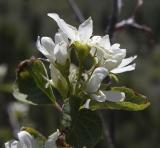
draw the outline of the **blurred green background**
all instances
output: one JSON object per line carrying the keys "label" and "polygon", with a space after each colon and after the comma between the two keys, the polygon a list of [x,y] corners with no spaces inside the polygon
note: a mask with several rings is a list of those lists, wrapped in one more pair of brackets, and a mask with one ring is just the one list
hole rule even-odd
{"label": "blurred green background", "polygon": [[[49,12],[56,12],[70,24],[74,25],[74,26],[79,24],[72,10],[69,5],[67,0],[0,0],[0,64],[2,68],[0,68],[0,147],[2,147],[3,143],[8,140],[13,138],[17,128],[24,126],[30,126],[36,128],[45,135],[51,134],[57,128],[59,116],[58,112],[51,107],[41,107],[29,106],[28,112],[22,113],[24,107],[13,108],[15,100],[10,92],[10,83],[14,82],[15,78],[15,70],[19,62],[34,55],[36,57],[43,57],[36,48],[36,44],[37,36],[49,36],[53,38],[57,28],[57,24],[45,15]],[[136,61],[137,66],[135,71],[121,74],[119,76],[121,84],[135,89],[148,97],[151,102],[151,106],[146,110],[138,112],[115,111],[115,134],[116,148],[160,148],[160,66],[160,0],[144,0],[144,3],[137,13],[136,18],[137,22],[147,25],[153,30],[154,36],[154,43],[149,39],[144,32],[132,28],[128,28],[115,33],[114,42],[120,43],[122,48],[126,48],[128,51],[128,56],[135,55],[139,55]],[[94,34],[104,35],[106,27],[107,26],[112,9],[112,0],[75,0],[85,17],[86,18],[91,16],[94,21]],[[129,1],[124,0],[124,6],[122,7],[122,11],[119,17],[119,21],[126,19],[132,14],[136,4],[136,0]],[[106,147],[105,144],[100,144],[97,148]],[[6,69],[4,64],[9,68],[5,74]],[[12,110],[16,114],[11,114]],[[103,140],[102,143],[106,143]]]}

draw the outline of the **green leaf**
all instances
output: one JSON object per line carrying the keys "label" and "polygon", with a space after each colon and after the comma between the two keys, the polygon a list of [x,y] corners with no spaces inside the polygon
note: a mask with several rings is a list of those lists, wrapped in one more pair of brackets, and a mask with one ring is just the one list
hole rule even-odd
{"label": "green leaf", "polygon": [[79,148],[81,148],[85,146],[88,148],[94,147],[99,141],[101,139],[102,133],[102,128],[101,121],[99,117],[96,113],[96,112],[85,109],[79,110],[80,105],[80,101],[81,99],[77,97],[73,97],[69,99],[70,106],[71,124],[69,128],[68,127],[69,131],[67,133],[67,142],[74,147]]}
{"label": "green leaf", "polygon": [[32,104],[36,105],[41,104],[51,104],[55,102],[55,98],[53,94],[52,90],[50,86],[46,88],[46,84],[49,82],[45,79],[48,78],[47,72],[44,65],[40,60],[33,58],[31,58],[31,59],[23,61],[19,66],[17,70],[17,77],[16,82],[14,88],[14,92],[13,94],[15,98],[21,101]]}
{"label": "green leaf", "polygon": [[99,102],[92,100],[90,103],[90,109],[93,110],[106,109],[123,110],[136,111],[143,110],[149,106],[150,104],[149,100],[144,96],[140,94],[129,88],[123,87],[115,87],[113,88],[112,89],[112,90],[117,91],[124,92],[126,97],[124,101],[122,102],[108,102],[110,101],[103,102]]}

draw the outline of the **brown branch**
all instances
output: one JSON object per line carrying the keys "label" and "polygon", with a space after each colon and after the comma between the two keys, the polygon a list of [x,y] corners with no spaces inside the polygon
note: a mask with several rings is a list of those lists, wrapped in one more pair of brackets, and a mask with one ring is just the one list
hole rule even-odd
{"label": "brown branch", "polygon": [[115,26],[117,22],[118,18],[118,0],[113,0],[113,6],[112,13],[109,23],[108,27],[107,25],[106,33],[109,34],[110,38],[111,42],[112,41],[114,30],[115,32]]}
{"label": "brown branch", "polygon": [[118,14],[120,14],[123,6],[123,2],[122,1],[124,0],[118,0]]}
{"label": "brown branch", "polygon": [[135,17],[138,11],[143,4],[143,0],[137,0],[137,3],[135,8],[132,14],[132,17]]}
{"label": "brown branch", "polygon": [[139,8],[140,8],[141,5],[142,7],[143,1],[144,0],[137,0],[137,4],[135,9],[132,14],[131,17],[127,18],[129,19],[123,20],[122,21],[117,23],[115,27],[115,31],[119,31],[124,29],[128,27],[130,27],[138,30],[143,32],[144,33],[145,33],[149,40],[151,45],[153,45],[155,41],[153,32],[151,28],[145,25],[142,25],[136,22],[135,17]]}
{"label": "brown branch", "polygon": [[106,116],[105,112],[101,111],[99,111],[98,114],[102,122],[103,132],[104,130],[104,136],[108,138],[106,139],[107,143],[107,146],[110,148],[114,148],[113,140],[111,136],[111,133],[110,132],[112,131],[108,130],[108,125],[107,127],[105,116]]}

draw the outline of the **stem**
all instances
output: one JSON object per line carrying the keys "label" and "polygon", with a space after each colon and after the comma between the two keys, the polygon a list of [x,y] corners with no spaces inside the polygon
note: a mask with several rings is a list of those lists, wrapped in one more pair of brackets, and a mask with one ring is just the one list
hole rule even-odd
{"label": "stem", "polygon": [[56,102],[53,104],[56,109],[61,113],[62,113],[62,107]]}
{"label": "stem", "polygon": [[79,8],[74,0],[68,0],[68,2],[74,13],[79,22],[81,23],[85,21],[85,19],[81,12]]}
{"label": "stem", "polygon": [[100,119],[101,117],[102,124],[104,131],[104,136],[107,137],[107,141],[106,139],[107,143],[107,147],[111,148],[115,148],[114,147],[113,141],[111,137],[111,133],[110,132],[112,131],[108,130],[107,124],[106,126],[105,114],[106,116],[105,112],[101,111],[98,112]]}
{"label": "stem", "polygon": [[115,136],[115,112],[114,111],[110,111],[109,117],[110,117],[109,127],[110,141],[111,139],[112,148],[116,147]]}

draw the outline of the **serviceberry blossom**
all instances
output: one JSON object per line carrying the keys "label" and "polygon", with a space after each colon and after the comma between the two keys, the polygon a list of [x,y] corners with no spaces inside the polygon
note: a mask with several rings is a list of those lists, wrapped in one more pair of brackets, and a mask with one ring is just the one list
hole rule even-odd
{"label": "serviceberry blossom", "polygon": [[96,56],[96,57],[98,60],[99,65],[104,67],[108,69],[111,72],[115,74],[120,73],[122,73],[127,71],[131,71],[135,69],[135,63],[130,65],[128,65],[134,61],[132,60],[135,60],[137,56],[135,56],[128,58],[124,59],[126,56],[126,49],[122,49],[120,48],[120,44],[115,44],[111,45],[110,40],[108,35],[106,35],[102,37],[100,36],[93,36],[90,41],[91,49],[91,54]]}
{"label": "serviceberry blossom", "polygon": [[20,131],[18,134],[18,140],[12,140],[5,143],[5,148],[57,148],[56,141],[58,138],[58,137],[60,134],[59,130],[58,130],[50,136],[48,138],[46,141],[44,141],[40,139],[38,139],[31,135],[29,132],[25,131]]}
{"label": "serviceberry blossom", "polygon": [[38,37],[37,42],[37,46],[38,50],[50,60],[50,62],[54,63],[56,62],[62,65],[65,65],[66,62],[69,57],[67,49],[68,43],[67,38],[59,32],[60,33],[56,33],[55,38],[55,42],[49,37],[41,37],[43,38]]}
{"label": "serviceberry blossom", "polygon": [[110,40],[108,35],[102,36],[93,36],[92,38],[93,28],[93,22],[91,18],[92,17],[90,17],[80,25],[78,29],[68,24],[62,19],[60,18],[58,14],[54,13],[49,13],[48,16],[55,20],[60,29],[71,41],[71,43],[75,42],[76,41],[80,42],[82,44],[86,44],[90,46],[91,48],[91,54],[97,58],[100,65],[100,66],[104,66],[106,68],[111,72],[116,74],[118,73],[122,73],[127,71],[131,71],[135,69],[135,63],[130,65],[129,65],[137,56],[132,57],[124,59],[126,56],[126,49],[120,49],[120,44],[115,44],[111,45]]}
{"label": "serviceberry blossom", "polygon": [[108,70],[106,68],[102,67],[99,67],[95,69],[91,76],[89,80],[86,84],[86,92],[88,92],[91,96],[91,98],[97,101],[102,102],[107,101],[116,102],[120,102],[124,100],[125,98],[125,94],[122,92],[111,91],[107,91],[99,90],[101,83],[103,80],[108,74]]}
{"label": "serviceberry blossom", "polygon": [[62,19],[60,18],[58,14],[54,13],[48,13],[48,16],[55,20],[61,31],[65,33],[67,37],[71,40],[71,44],[72,43],[76,41],[78,41],[84,44],[88,43],[91,36],[92,36],[93,30],[93,22],[90,16],[86,21],[85,21],[81,24],[80,25],[78,29],[75,27],[68,24]]}
{"label": "serviceberry blossom", "polygon": [[[93,30],[93,22],[90,16],[86,21],[79,25],[78,29],[75,27],[68,24],[62,19],[61,19],[59,15],[55,13],[48,13],[48,16],[52,18],[57,24],[59,28],[58,33],[55,34],[55,43],[51,38],[47,37],[41,37],[43,38],[38,37],[37,44],[38,50],[44,54],[48,58],[51,63],[50,69],[51,71],[51,80],[49,81],[54,87],[58,89],[62,96],[66,97],[68,91],[68,86],[71,86],[71,88],[74,88],[75,83],[80,83],[77,85],[81,85],[81,84],[76,76],[80,74],[87,75],[88,79],[84,79],[85,89],[83,90],[91,97],[88,99],[93,99],[100,102],[108,101],[115,102],[119,102],[125,100],[125,94],[122,92],[107,90],[101,90],[100,87],[102,82],[105,78],[107,76],[111,73],[116,74],[134,70],[135,68],[135,63],[131,64],[137,56],[126,58],[126,49],[121,49],[119,44],[115,44],[111,45],[110,40],[108,35],[102,36],[92,36]],[[66,77],[64,74],[64,70],[62,73],[62,69],[54,65],[57,63],[65,65],[68,58],[71,62],[71,48],[72,44],[74,44],[74,50],[79,49],[75,52],[84,53],[82,57],[82,55],[78,55],[78,60],[81,62],[80,60],[84,60],[84,54],[90,54],[92,58],[96,61],[94,66],[93,73],[88,74],[88,72],[78,72],[79,68],[76,66],[76,70],[72,69],[73,70],[67,70],[71,73]],[[70,75],[76,75],[74,76],[78,80],[70,80]],[[75,65],[72,63],[67,63],[70,64],[67,69],[70,69],[71,65]],[[72,84],[66,84],[70,82]],[[75,89],[74,92],[78,92]],[[66,90],[67,92],[64,96]],[[83,50],[82,52],[79,50]],[[62,86],[61,88],[58,86]],[[90,50],[88,51],[85,50]]]}

